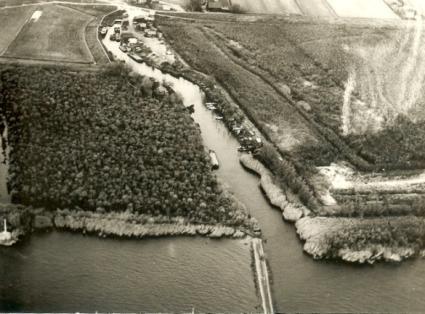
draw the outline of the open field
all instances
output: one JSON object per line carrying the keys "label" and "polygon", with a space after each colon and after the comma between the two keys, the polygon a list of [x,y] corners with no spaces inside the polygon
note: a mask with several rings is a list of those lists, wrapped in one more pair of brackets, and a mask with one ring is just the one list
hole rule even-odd
{"label": "open field", "polygon": [[101,17],[113,11],[117,7],[112,5],[84,4],[76,4],[68,3],[70,4],[64,3],[59,5],[61,6],[71,8],[82,13],[90,15],[97,17]]}
{"label": "open field", "polygon": [[343,17],[351,17],[374,18],[387,18],[398,19],[398,17],[391,9],[383,0],[353,0],[349,1],[345,0],[327,0],[338,16]]}
{"label": "open field", "polygon": [[405,0],[404,2],[408,5],[409,5],[415,9],[422,14],[425,14],[425,2],[421,0]]}
{"label": "open field", "polygon": [[251,13],[256,13],[289,14],[301,14],[300,10],[295,0],[260,0],[256,1],[244,0],[233,0],[231,4],[236,4],[241,6],[246,12]]}
{"label": "open field", "polygon": [[212,173],[209,157],[203,146],[199,131],[178,96],[169,90],[158,93],[160,85],[147,78],[129,76],[125,68],[117,64],[101,72],[93,73],[69,71],[54,67],[21,67],[9,66],[1,68],[3,111],[9,127],[8,141],[11,147],[9,175],[13,201],[22,204],[43,207],[50,211],[58,208],[79,209],[100,212],[121,212],[141,214],[159,217],[183,217],[193,223],[220,223],[228,225],[239,226],[249,223],[245,213],[233,199],[228,198]]}
{"label": "open field", "polygon": [[[399,19],[398,15],[386,4],[384,0],[261,0],[257,1],[243,0],[233,0],[232,3],[239,5],[248,13],[284,14],[299,14],[312,17],[343,17],[366,18],[382,18]],[[424,8],[424,4],[419,0],[413,0],[414,4],[420,12]]]}
{"label": "open field", "polygon": [[312,0],[314,1],[306,0],[297,0],[297,3],[299,7],[302,14],[308,16],[322,16],[327,17],[332,16],[336,16],[336,15],[333,9],[326,0]]}
{"label": "open field", "polygon": [[110,62],[108,56],[99,42],[98,35],[98,28],[104,16],[111,12],[115,11],[116,7],[112,6],[98,5],[83,5],[67,4],[63,4],[63,6],[68,7],[83,13],[91,15],[94,17],[87,26],[85,30],[85,39],[94,59],[97,64],[106,64]]}
{"label": "open field", "polygon": [[85,29],[87,25],[93,17],[68,8],[52,5],[42,6],[40,10],[42,12],[38,19],[32,19],[26,24],[19,34],[11,44],[4,55],[10,57],[41,59],[55,60],[60,61],[87,62],[93,62],[93,58],[85,40]]}
{"label": "open field", "polygon": [[32,7],[23,7],[21,8],[16,8],[4,10],[0,10],[0,27],[2,31],[0,35],[0,56],[4,52],[31,16],[36,9]]}
{"label": "open field", "polygon": [[280,95],[269,85],[260,78],[238,64],[229,59],[227,55],[217,47],[205,31],[201,28],[182,22],[172,21],[168,24],[162,22],[162,28],[170,41],[174,43],[174,46],[184,59],[197,69],[213,76],[226,87],[229,92],[240,104],[249,115],[255,117],[259,127],[267,133],[277,144],[283,150],[290,151],[302,145],[307,146],[317,144],[322,138],[308,127],[302,115],[295,111],[285,98]]}
{"label": "open field", "polygon": [[[277,19],[273,18],[247,22],[240,20],[236,23],[216,23],[205,18],[194,24],[185,23],[187,29],[202,28],[205,34],[230,58],[253,73],[259,74],[275,87],[280,88],[290,101],[301,108],[303,113],[316,123],[321,135],[327,138],[342,154],[326,153],[318,146],[314,152],[302,146],[300,153],[304,159],[311,160],[317,165],[329,164],[336,157],[348,160],[361,170],[404,169],[413,169],[424,167],[423,156],[423,111],[420,105],[424,99],[420,87],[423,80],[423,54],[421,48],[424,36],[416,25],[400,24],[393,26],[375,27],[360,23],[330,23],[323,20],[309,21],[297,18]],[[407,114],[407,119],[397,118],[400,114]],[[262,34],[271,34],[267,38]]]}
{"label": "open field", "polygon": [[103,50],[98,38],[98,26],[103,16],[115,10],[115,6],[103,5],[47,4],[28,6],[16,8],[8,8],[0,10],[0,14],[7,16],[0,23],[5,23],[5,31],[0,39],[5,43],[0,48],[3,48],[5,57],[27,59],[66,62],[80,62],[85,63],[94,62],[100,64],[109,63],[109,59]]}

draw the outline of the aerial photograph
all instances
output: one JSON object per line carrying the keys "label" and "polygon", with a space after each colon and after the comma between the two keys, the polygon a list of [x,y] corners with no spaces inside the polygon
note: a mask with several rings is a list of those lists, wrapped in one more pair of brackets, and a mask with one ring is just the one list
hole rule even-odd
{"label": "aerial photograph", "polygon": [[425,110],[425,24],[425,0],[0,0],[0,313],[423,313],[425,309]]}

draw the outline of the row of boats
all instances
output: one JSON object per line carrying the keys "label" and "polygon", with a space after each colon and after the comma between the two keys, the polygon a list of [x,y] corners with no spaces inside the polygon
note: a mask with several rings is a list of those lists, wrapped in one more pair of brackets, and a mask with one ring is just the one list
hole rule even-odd
{"label": "row of boats", "polygon": [[[262,138],[256,135],[255,131],[249,129],[243,125],[239,125],[235,122],[231,128],[232,133],[237,137],[241,145],[238,149],[238,151],[243,152],[251,152],[253,153],[263,145]],[[223,120],[224,118],[218,111],[217,104],[213,102],[207,102],[205,105],[208,110],[214,111],[216,114],[215,120]]]}
{"label": "row of boats", "polygon": [[[239,152],[253,153],[261,147],[263,143],[260,137],[256,135],[255,131],[249,130],[245,125],[237,125],[235,122],[231,129],[232,133],[237,137],[241,145],[238,149]],[[224,118],[217,106],[216,102],[206,102],[205,105],[207,109],[214,112],[216,120],[223,120]],[[212,169],[215,170],[219,168],[219,161],[217,155],[213,150],[209,150],[209,153],[212,166]]]}

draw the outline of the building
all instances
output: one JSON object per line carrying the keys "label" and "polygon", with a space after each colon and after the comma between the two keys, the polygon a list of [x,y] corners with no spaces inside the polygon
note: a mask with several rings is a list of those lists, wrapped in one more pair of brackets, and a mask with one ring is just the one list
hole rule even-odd
{"label": "building", "polygon": [[231,0],[208,0],[207,2],[207,6],[206,6],[208,11],[227,12],[229,12],[231,8]]}

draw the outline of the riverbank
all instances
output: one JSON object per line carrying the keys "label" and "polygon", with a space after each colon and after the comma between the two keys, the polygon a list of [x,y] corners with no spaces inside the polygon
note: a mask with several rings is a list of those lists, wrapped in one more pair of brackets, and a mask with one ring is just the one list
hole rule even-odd
{"label": "riverbank", "polygon": [[331,258],[339,258],[346,262],[367,263],[373,264],[378,261],[393,262],[400,262],[406,259],[420,255],[424,248],[421,240],[425,235],[425,219],[412,216],[408,217],[401,217],[362,219],[344,218],[310,217],[306,217],[299,220],[296,224],[297,233],[304,242],[304,251],[311,255],[316,259]]}
{"label": "riverbank", "polygon": [[274,206],[282,210],[283,218],[288,221],[294,222],[300,239],[304,242],[303,250],[315,259],[340,259],[346,262],[363,264],[367,263],[372,264],[379,261],[388,262],[399,262],[416,256],[420,256],[424,250],[419,239],[424,236],[422,231],[425,224],[425,219],[416,217],[395,217],[367,219],[311,216],[311,212],[300,204],[289,202],[284,191],[274,184],[271,172],[250,155],[241,155],[240,162],[244,167],[260,176],[260,186],[270,203]]}
{"label": "riverbank", "polygon": [[240,157],[240,162],[244,167],[260,176],[260,186],[264,192],[267,198],[273,206],[278,207],[282,212],[283,218],[288,221],[294,222],[298,221],[302,217],[307,216],[311,213],[307,208],[300,203],[293,203],[289,202],[285,193],[279,186],[274,183],[272,173],[259,161],[255,159],[252,155],[245,154]]}
{"label": "riverbank", "polygon": [[0,208],[0,219],[6,219],[11,230],[13,243],[12,244],[36,231],[63,230],[97,235],[103,237],[143,238],[177,236],[202,236],[212,238],[233,238],[237,239],[247,237],[254,237],[256,236],[252,231],[231,226],[206,224],[195,224],[182,217],[176,217],[170,218],[162,216],[137,215],[126,212],[118,213],[101,213],[86,211],[57,210],[53,212],[16,205],[2,205]]}

